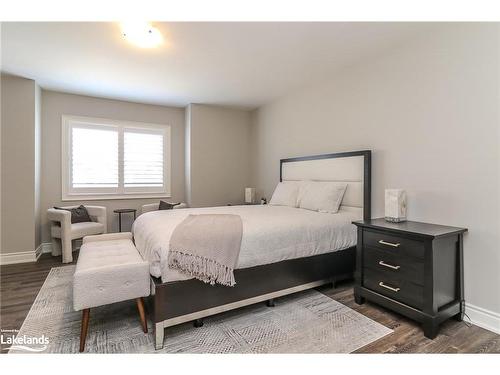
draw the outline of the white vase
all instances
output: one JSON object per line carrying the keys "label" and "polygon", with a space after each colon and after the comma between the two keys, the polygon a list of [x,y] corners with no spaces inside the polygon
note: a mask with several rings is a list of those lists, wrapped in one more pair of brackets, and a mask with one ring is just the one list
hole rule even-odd
{"label": "white vase", "polygon": [[399,189],[385,189],[385,220],[391,222],[401,222],[406,221],[407,211],[407,201],[406,194],[405,190]]}

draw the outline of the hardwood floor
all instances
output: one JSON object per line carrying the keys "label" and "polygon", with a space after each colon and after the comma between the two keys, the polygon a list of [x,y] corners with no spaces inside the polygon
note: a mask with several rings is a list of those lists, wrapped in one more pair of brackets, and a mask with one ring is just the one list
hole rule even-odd
{"label": "hardwood floor", "polygon": [[376,341],[359,349],[354,353],[500,353],[500,335],[494,333],[476,326],[450,319],[442,325],[438,335],[433,341],[424,336],[420,325],[413,321],[369,302],[358,306],[354,301],[352,282],[348,282],[340,285],[335,289],[323,287],[318,290],[339,302],[380,323],[394,330],[394,332]]}
{"label": "hardwood floor", "polygon": [[[52,257],[51,254],[42,254],[36,263],[25,263],[0,266],[0,329],[19,329],[28,313],[37,295],[51,268],[62,266],[61,257]],[[73,264],[75,264],[78,257],[78,250],[73,253]]]}
{"label": "hardwood floor", "polygon": [[[325,286],[317,290],[370,318],[394,330],[392,334],[359,349],[355,353],[500,353],[500,335],[491,332],[475,326],[467,326],[465,322],[450,320],[443,325],[438,336],[433,340],[425,338],[419,325],[412,321],[368,302],[361,306],[355,304],[352,289],[352,282],[345,282],[338,285],[335,289]],[[51,268],[61,266],[61,257],[53,257],[49,254],[43,254],[37,263],[29,263],[0,266],[0,329],[19,329],[37,295]],[[74,252],[74,264],[79,253]]]}

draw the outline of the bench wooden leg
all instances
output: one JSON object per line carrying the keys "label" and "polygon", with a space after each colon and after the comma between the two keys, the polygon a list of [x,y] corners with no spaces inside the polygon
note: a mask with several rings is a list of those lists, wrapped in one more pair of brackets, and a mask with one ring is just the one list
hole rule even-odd
{"label": "bench wooden leg", "polygon": [[146,317],[145,311],[143,298],[136,298],[137,306],[139,312],[141,323],[144,333],[147,333],[148,331]]}
{"label": "bench wooden leg", "polygon": [[85,344],[88,328],[89,319],[89,315],[90,309],[88,308],[82,311],[81,331],[80,338],[80,347],[78,351],[83,352],[85,348]]}

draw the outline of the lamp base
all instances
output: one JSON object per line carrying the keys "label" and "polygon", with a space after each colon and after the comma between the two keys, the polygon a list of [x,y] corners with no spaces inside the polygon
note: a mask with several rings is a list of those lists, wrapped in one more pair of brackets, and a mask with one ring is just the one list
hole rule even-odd
{"label": "lamp base", "polygon": [[386,215],[385,220],[388,222],[394,223],[398,223],[407,221],[406,217],[399,218],[391,217],[387,217]]}

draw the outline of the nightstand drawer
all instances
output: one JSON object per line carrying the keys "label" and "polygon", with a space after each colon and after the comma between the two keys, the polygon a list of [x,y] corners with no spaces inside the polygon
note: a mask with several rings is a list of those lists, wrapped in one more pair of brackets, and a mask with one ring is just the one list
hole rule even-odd
{"label": "nightstand drawer", "polygon": [[385,274],[389,277],[409,281],[419,285],[424,285],[424,265],[422,259],[403,256],[392,251],[381,250],[376,248],[365,247],[363,253],[363,268],[368,268]]}
{"label": "nightstand drawer", "polygon": [[365,246],[369,246],[384,250],[391,251],[398,254],[420,258],[424,258],[424,245],[422,241],[414,240],[399,236],[377,231],[367,230],[363,230],[363,243]]}
{"label": "nightstand drawer", "polygon": [[418,309],[423,309],[423,287],[406,280],[403,280],[393,276],[389,275],[385,272],[378,272],[368,268],[364,270],[363,279],[363,285],[367,288],[398,301]]}

